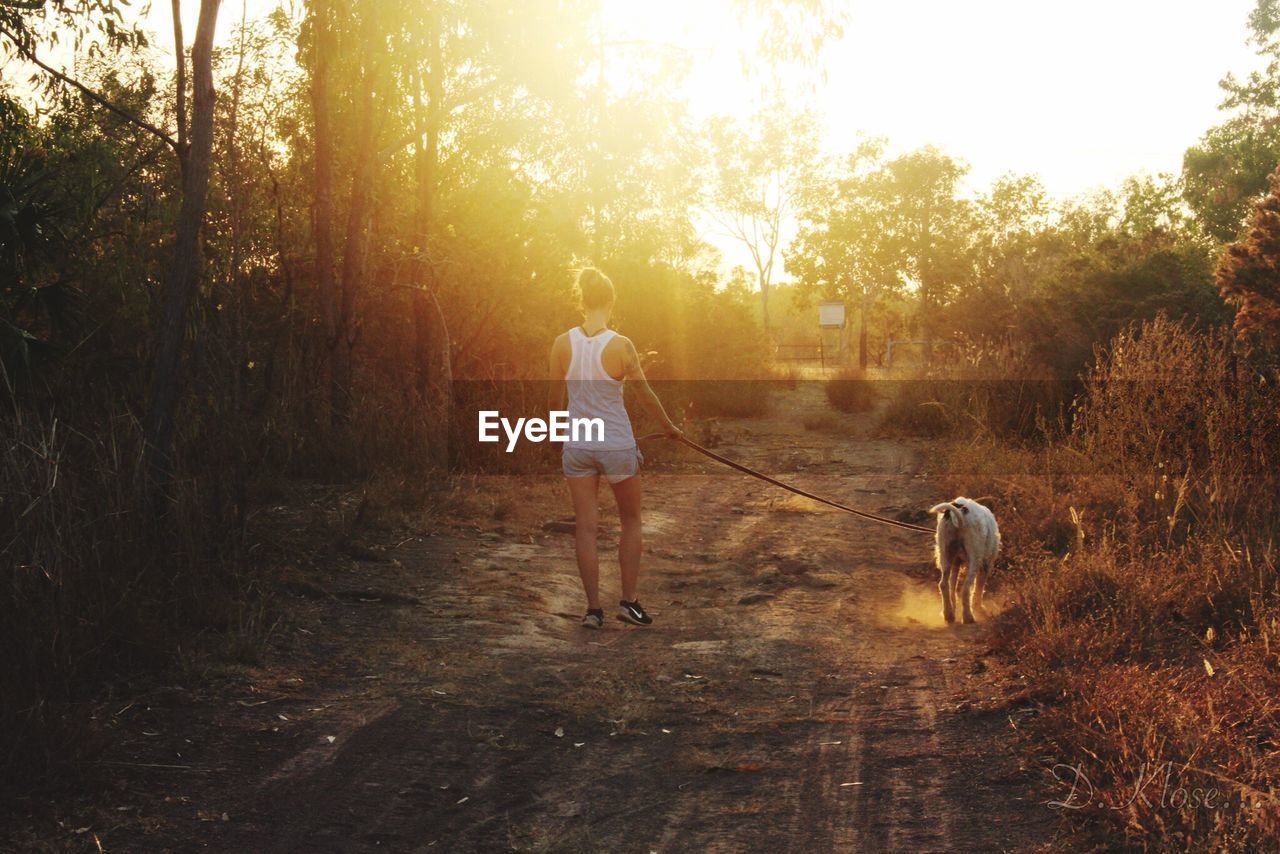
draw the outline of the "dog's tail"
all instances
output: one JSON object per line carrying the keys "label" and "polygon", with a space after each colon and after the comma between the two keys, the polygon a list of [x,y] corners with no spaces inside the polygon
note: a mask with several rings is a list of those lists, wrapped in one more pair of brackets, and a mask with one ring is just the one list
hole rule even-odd
{"label": "dog's tail", "polygon": [[[960,509],[954,504],[950,502],[945,502],[930,508],[929,513],[935,515],[940,514],[954,521],[958,520],[960,516]],[[955,513],[954,517],[950,514]]]}

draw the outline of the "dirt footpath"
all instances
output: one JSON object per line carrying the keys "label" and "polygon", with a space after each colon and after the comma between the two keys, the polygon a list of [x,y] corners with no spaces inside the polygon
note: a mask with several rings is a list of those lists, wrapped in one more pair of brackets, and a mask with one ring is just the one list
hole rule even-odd
{"label": "dirt footpath", "polygon": [[[157,694],[115,716],[114,785],[90,815],[67,818],[111,850],[318,851],[848,851],[1034,850],[1049,845],[1056,824],[1039,767],[1023,767],[1015,746],[1022,685],[988,658],[983,625],[946,627],[941,622],[928,536],[860,522],[722,468],[694,474],[647,473],[646,562],[640,597],[656,618],[654,628],[636,629],[612,620],[598,633],[579,627],[583,602],[568,535],[543,524],[568,515],[558,478],[481,478],[471,488],[494,498],[428,536],[387,533],[390,561],[352,561],[314,582],[338,598],[295,598],[265,664],[228,678],[216,692]],[[871,439],[845,416],[809,432],[798,426],[827,407],[816,385],[801,383],[768,419],[726,423],[718,451],[810,489],[873,511],[909,515],[946,496],[930,485],[920,451],[900,442]],[[606,533],[602,577],[606,601],[617,600],[616,565]]]}

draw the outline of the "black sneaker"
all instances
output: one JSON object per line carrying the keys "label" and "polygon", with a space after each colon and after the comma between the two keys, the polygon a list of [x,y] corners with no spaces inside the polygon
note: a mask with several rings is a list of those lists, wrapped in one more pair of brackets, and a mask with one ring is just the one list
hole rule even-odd
{"label": "black sneaker", "polygon": [[594,629],[601,629],[603,625],[603,609],[588,609],[588,610],[582,621],[582,626]]}
{"label": "black sneaker", "polygon": [[644,610],[637,600],[629,602],[625,600],[620,600],[618,612],[618,619],[635,625],[647,626],[652,624],[652,619]]}

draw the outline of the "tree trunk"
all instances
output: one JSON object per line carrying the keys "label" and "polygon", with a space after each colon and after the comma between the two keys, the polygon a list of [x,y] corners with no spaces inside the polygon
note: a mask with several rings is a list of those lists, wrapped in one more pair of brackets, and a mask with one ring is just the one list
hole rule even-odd
{"label": "tree trunk", "polygon": [[[452,391],[451,344],[445,315],[434,291],[438,284],[429,257],[434,231],[439,160],[439,143],[442,127],[444,88],[443,84],[444,66],[441,22],[438,17],[432,20],[428,33],[426,74],[415,90],[415,117],[419,139],[415,164],[418,183],[418,221],[417,256],[414,261],[415,284],[413,312],[415,333],[415,386],[428,426],[428,452],[433,463],[441,467],[448,466]],[[426,100],[424,105],[420,96],[424,88]]]}
{"label": "tree trunk", "polygon": [[417,331],[416,356],[419,364],[420,396],[428,426],[428,454],[432,463],[442,468],[448,466],[452,405],[452,393],[451,348],[448,328],[444,313],[434,293],[429,288],[420,286],[413,291],[415,327]]}
{"label": "tree trunk", "polygon": [[769,305],[769,283],[763,271],[758,272],[758,279],[761,296],[762,322],[765,333],[768,335],[770,328]]}
{"label": "tree trunk", "polygon": [[333,138],[330,63],[336,51],[332,0],[312,0],[315,31],[315,56],[312,73],[311,95],[314,125],[314,185],[313,228],[316,251],[316,285],[324,336],[322,357],[324,361],[323,374],[329,388],[329,419],[331,424],[338,416],[332,402],[345,396],[335,369],[335,355],[342,332],[339,327],[339,318],[333,235],[333,203],[332,199],[334,142]]}
{"label": "tree trunk", "polygon": [[[214,131],[215,91],[212,70],[212,47],[220,0],[202,0],[192,55],[193,98],[190,144],[179,152],[182,178],[182,197],[172,263],[167,280],[145,427],[145,458],[153,485],[162,489],[168,486],[173,477],[173,427],[180,386],[180,372],[186,333],[187,314],[199,285],[200,263],[200,235],[204,219]],[[179,62],[183,62],[183,47],[178,44]]]}
{"label": "tree trunk", "polygon": [[432,404],[432,349],[434,316],[439,309],[438,302],[425,292],[436,285],[430,259],[434,230],[443,91],[442,70],[443,61],[439,21],[432,20],[427,33],[426,70],[415,88],[415,119],[418,136],[415,165],[418,193],[416,255],[413,261],[414,282],[419,290],[414,295],[415,347],[417,357],[415,367],[415,387],[422,405]]}
{"label": "tree trunk", "polygon": [[863,289],[860,314],[859,349],[859,368],[865,372],[868,364],[868,317],[870,302],[870,297],[867,291]]}
{"label": "tree trunk", "polygon": [[383,48],[374,43],[376,4],[369,4],[362,9],[361,48],[368,60],[359,85],[355,145],[352,154],[355,164],[353,173],[345,236],[337,318],[337,334],[333,344],[333,376],[331,405],[337,418],[344,422],[349,416],[352,397],[352,363],[356,332],[355,299],[366,278],[376,159],[377,123],[374,109],[375,87],[381,82],[379,74]]}
{"label": "tree trunk", "polygon": [[355,295],[364,285],[367,268],[374,173],[372,94],[366,93],[360,119],[362,125],[354,154],[357,164],[353,175],[345,237],[338,311],[337,334],[333,350],[334,377],[331,404],[337,418],[343,422],[349,417],[352,397],[352,363],[355,340]]}

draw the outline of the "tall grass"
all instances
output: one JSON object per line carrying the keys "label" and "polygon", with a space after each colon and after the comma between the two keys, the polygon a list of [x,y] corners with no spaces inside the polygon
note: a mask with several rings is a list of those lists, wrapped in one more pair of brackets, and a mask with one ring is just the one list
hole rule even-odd
{"label": "tall grass", "polygon": [[141,436],[137,422],[124,415],[106,419],[91,436],[52,416],[42,418],[18,406],[4,416],[0,461],[0,698],[0,764],[6,781],[30,780],[26,775],[78,770],[101,744],[84,709],[106,678],[172,664],[176,649],[201,629],[231,636],[257,619],[246,610],[246,591],[255,581],[245,569],[243,545],[211,478],[177,483],[169,512],[156,517],[140,485]]}
{"label": "tall grass", "polygon": [[974,346],[950,348],[916,376],[887,381],[892,390],[880,429],[887,434],[931,437],[980,434],[1003,440],[1022,442],[1040,440],[1047,430],[1057,429],[1077,387],[1074,382],[1057,377],[1032,359],[1025,348],[1007,344],[996,346]]}
{"label": "tall grass", "polygon": [[[1272,378],[1253,373],[1226,335],[1159,318],[1121,333],[1098,356],[1073,407],[1070,430],[1033,448],[995,439],[954,443],[948,461],[958,490],[994,495],[1005,536],[1004,597],[1011,605],[998,623],[999,646],[1028,677],[1044,708],[1032,730],[1059,778],[1062,796],[1077,773],[1089,782],[1090,807],[1064,810],[1084,834],[1151,848],[1256,849],[1273,841],[1280,832],[1280,664],[1275,646],[1280,625],[1276,513],[1280,508],[1280,400]],[[1193,804],[1183,800],[1198,788],[1202,798]],[[1211,806],[1202,801],[1209,790],[1218,793]]]}
{"label": "tall grass", "polygon": [[849,367],[840,370],[824,384],[824,392],[830,404],[839,411],[846,413],[864,412],[870,410],[876,401],[872,381],[868,380],[862,370],[855,367]]}

